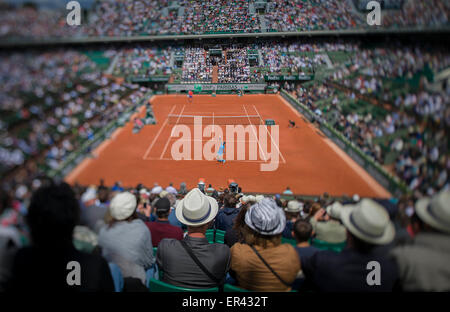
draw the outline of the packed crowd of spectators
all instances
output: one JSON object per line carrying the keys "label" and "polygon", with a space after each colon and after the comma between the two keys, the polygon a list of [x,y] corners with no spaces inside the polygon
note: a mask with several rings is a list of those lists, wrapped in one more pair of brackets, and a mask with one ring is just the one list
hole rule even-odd
{"label": "packed crowd of spectators", "polygon": [[182,70],[182,82],[211,82],[212,76],[212,65],[207,52],[204,48],[197,48],[193,47],[191,48],[186,48],[184,51],[184,58]]}
{"label": "packed crowd of spectators", "polygon": [[[58,169],[71,154],[77,150],[87,154],[90,150],[82,150],[81,147],[109,124],[117,120],[123,111],[130,107],[136,107],[148,90],[137,86],[125,83],[119,84],[103,75],[97,66],[86,54],[71,50],[40,53],[14,53],[2,56],[0,64],[0,81],[2,82],[0,90],[1,108],[0,154],[1,164],[2,186],[12,191],[26,189],[36,177],[47,173],[53,169]],[[23,192],[19,191],[20,197],[25,196]]]}
{"label": "packed crowd of spectators", "polygon": [[105,83],[101,78],[101,73],[95,70],[95,64],[83,54],[71,50],[38,54],[34,53],[15,53],[8,55],[2,55],[0,63],[0,97],[2,118],[1,123],[1,132],[0,155],[2,162],[2,172],[18,165],[22,165],[29,156],[34,155],[45,146],[51,146],[59,136],[59,132],[72,129],[66,127],[71,120],[63,117],[60,113],[63,108],[78,113],[83,111],[76,108],[81,96]]}
{"label": "packed crowd of spectators", "polygon": [[311,46],[304,44],[293,44],[289,45],[281,44],[275,44],[273,45],[263,45],[260,49],[264,64],[269,70],[268,74],[297,74],[301,75],[315,72],[314,71],[316,66],[325,65],[323,54],[314,54],[311,48],[307,53],[311,51],[312,55],[304,54],[305,46]]}
{"label": "packed crowd of spectators", "polygon": [[[177,1],[179,6],[171,7],[171,0],[128,0],[106,1],[98,1],[83,15],[82,24],[76,27],[69,27],[66,22],[67,11],[61,9],[36,11],[33,7],[5,8],[0,13],[0,37],[20,37],[33,38],[56,37],[117,36],[159,35],[176,34],[200,34],[214,32],[238,32],[257,33],[263,30],[258,14],[250,12],[251,1],[247,0],[232,1],[228,0],[210,0],[201,2],[186,0]],[[351,7],[349,1],[329,0],[297,0],[293,1],[275,0],[269,2],[263,16],[268,31],[299,31],[355,29],[368,27],[365,16]],[[388,10],[383,14],[382,27],[392,27],[397,28],[415,26],[437,27],[448,26],[450,6],[447,1],[441,0],[420,1],[416,0],[408,0],[400,10]]]}
{"label": "packed crowd of spectators", "polygon": [[436,0],[423,1],[419,0],[410,0],[405,2],[404,7],[400,10],[395,10],[392,12],[387,11],[383,16],[382,26],[386,27],[440,27],[443,25],[449,25],[450,9],[450,4],[448,1]]}
{"label": "packed crowd of spectators", "polygon": [[[436,73],[450,66],[450,55],[444,51],[434,51],[431,54],[424,49],[403,47],[394,50],[393,48],[385,49],[380,48],[363,50],[359,53],[355,53],[349,66],[333,74],[333,80],[339,82],[352,89],[362,94],[373,94],[385,101],[393,102],[396,107],[410,109],[420,116],[428,117],[444,124],[442,118],[447,115],[449,98],[449,93],[447,89],[444,93],[417,92],[406,87],[396,92],[395,88],[391,84],[397,80],[402,80],[406,81],[416,79],[417,75],[426,75],[426,70]],[[421,81],[417,81],[415,84],[421,83]]]}
{"label": "packed crowd of spectators", "polygon": [[226,60],[221,60],[218,70],[218,83],[233,83],[237,82],[242,83],[246,83],[251,82],[249,60],[248,62],[247,48],[238,48],[236,49],[228,49],[225,51],[226,55]]}
{"label": "packed crowd of spectators", "polygon": [[332,30],[350,29],[359,27],[363,24],[353,12],[347,1],[331,0],[317,0],[301,1],[302,0],[293,1],[275,0],[268,3],[269,7],[265,16],[268,30],[285,32],[292,31]]}
{"label": "packed crowd of spectators", "polygon": [[179,5],[184,6],[184,15],[178,18],[178,24],[180,28],[179,33],[190,34],[199,34],[213,32],[259,32],[260,28],[259,21],[256,14],[249,13],[249,0],[243,0],[232,1],[226,0],[209,0],[200,2],[187,0],[183,0]]}
{"label": "packed crowd of spectators", "polygon": [[137,47],[132,49],[122,49],[118,54],[118,59],[115,68],[114,74],[118,76],[125,76],[144,77],[162,75],[172,75],[172,70],[170,63],[172,49],[169,47],[164,49],[158,48],[147,48]]}
{"label": "packed crowd of spectators", "polygon": [[[313,84],[307,87],[299,86],[295,92],[299,100],[313,111],[318,118],[323,118],[343,134],[352,142],[356,144],[368,155],[381,164],[392,165],[391,170],[406,183],[411,190],[423,195],[432,195],[448,183],[448,173],[450,169],[448,143],[445,139],[450,122],[450,88],[431,91],[427,91],[425,77],[430,72],[435,74],[449,66],[449,53],[434,49],[404,48],[391,48],[361,49],[339,70],[334,71],[327,83]],[[391,103],[391,109],[387,110],[382,107],[384,103]],[[393,81],[401,81],[396,84],[389,84]],[[374,102],[381,106],[375,109]],[[415,86],[411,86],[415,81],[419,83]]]}
{"label": "packed crowd of spectators", "polygon": [[[21,190],[27,199],[18,199],[16,194],[1,192],[0,208],[0,290],[13,291],[36,290],[29,280],[39,281],[39,291],[106,291],[111,292],[152,291],[156,286],[222,290],[229,286],[252,291],[345,292],[450,291],[449,267],[450,219],[450,190],[444,189],[432,196],[419,199],[407,198],[375,199],[361,198],[356,194],[351,198],[334,199],[326,193],[315,200],[306,200],[294,197],[254,195],[246,194],[233,182],[226,188],[214,189],[211,184],[207,189],[203,181],[189,191],[183,182],[178,190],[171,184],[165,188],[155,183],[150,189],[141,184],[134,188],[124,188],[119,181],[109,188],[102,182],[88,187],[72,186],[43,178],[34,183],[30,190]],[[68,283],[67,261],[77,261],[81,268],[80,283]],[[381,267],[375,278],[371,278],[366,266],[376,261]]]}

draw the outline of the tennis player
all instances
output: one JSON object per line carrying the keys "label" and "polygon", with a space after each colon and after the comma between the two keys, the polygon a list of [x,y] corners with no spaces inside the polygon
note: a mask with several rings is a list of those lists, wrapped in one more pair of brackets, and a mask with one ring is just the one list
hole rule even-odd
{"label": "tennis player", "polygon": [[190,90],[188,92],[187,98],[188,96],[188,102],[191,103],[192,103],[193,99],[193,92],[194,91]]}
{"label": "tennis player", "polygon": [[223,164],[227,161],[224,158],[224,153],[226,142],[225,142],[221,143],[221,144],[219,148],[219,150],[217,154],[217,161],[223,163]]}

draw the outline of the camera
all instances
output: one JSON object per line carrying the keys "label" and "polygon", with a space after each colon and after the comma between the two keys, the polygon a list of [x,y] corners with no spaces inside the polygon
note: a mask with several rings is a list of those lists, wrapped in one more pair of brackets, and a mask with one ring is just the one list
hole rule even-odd
{"label": "camera", "polygon": [[240,193],[241,191],[241,189],[236,182],[231,182],[233,183],[230,183],[228,187],[231,193]]}

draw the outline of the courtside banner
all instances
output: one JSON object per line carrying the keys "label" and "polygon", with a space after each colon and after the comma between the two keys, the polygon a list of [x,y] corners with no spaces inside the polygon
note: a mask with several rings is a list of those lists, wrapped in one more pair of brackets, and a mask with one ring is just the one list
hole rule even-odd
{"label": "courtside banner", "polygon": [[308,75],[268,75],[264,76],[265,81],[306,81],[313,80],[314,78],[314,76]]}
{"label": "courtside banner", "polygon": [[241,84],[235,83],[237,84],[167,84],[166,86],[168,91],[171,92],[194,91],[198,92],[211,91],[230,91],[237,90],[260,91],[264,91],[267,85],[267,84],[263,83],[257,84]]}

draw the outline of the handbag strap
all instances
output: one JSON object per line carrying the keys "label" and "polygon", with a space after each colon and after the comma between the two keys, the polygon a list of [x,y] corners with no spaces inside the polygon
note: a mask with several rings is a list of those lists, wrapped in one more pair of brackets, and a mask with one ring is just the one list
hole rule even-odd
{"label": "handbag strap", "polygon": [[291,284],[288,283],[283,280],[274,270],[265,260],[255,248],[253,245],[249,245],[255,253],[259,258],[273,274],[286,286],[291,287]]}
{"label": "handbag strap", "polygon": [[225,278],[220,279],[213,275],[200,261],[195,255],[192,250],[187,244],[184,240],[180,240],[180,242],[183,247],[201,270],[213,281],[216,283],[219,288],[219,291],[223,291],[224,279]]}

